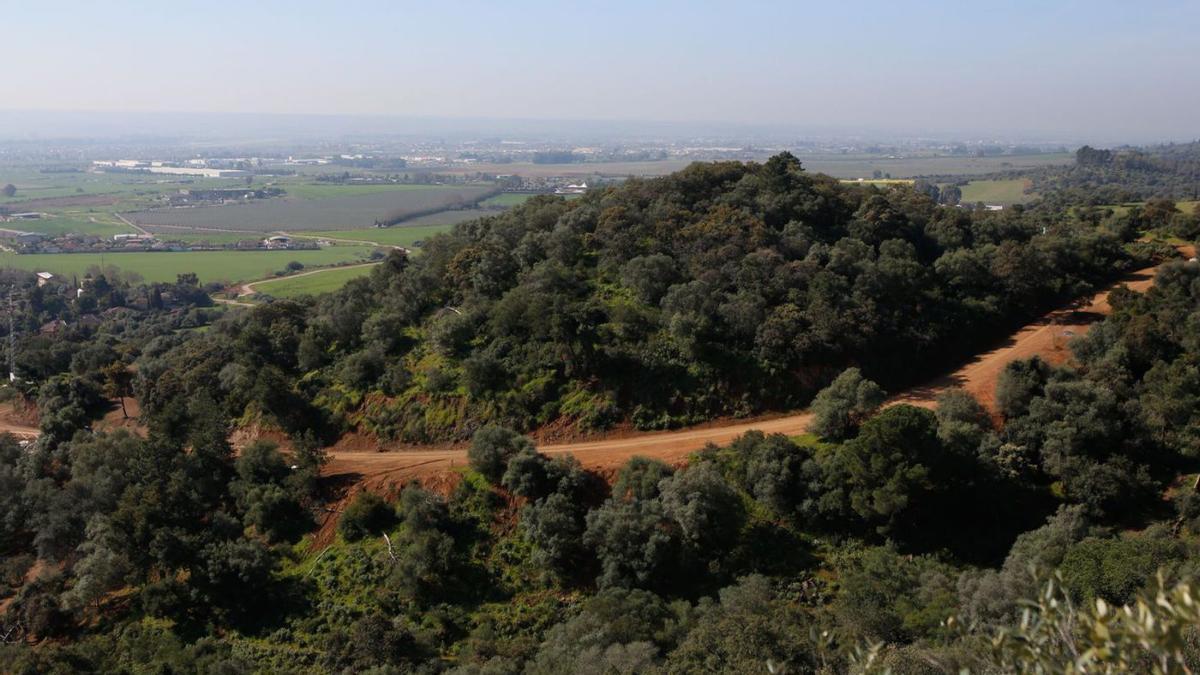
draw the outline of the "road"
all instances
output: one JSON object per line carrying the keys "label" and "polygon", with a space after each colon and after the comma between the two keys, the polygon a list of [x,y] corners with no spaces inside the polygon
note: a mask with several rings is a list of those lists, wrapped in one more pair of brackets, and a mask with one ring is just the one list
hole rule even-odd
{"label": "road", "polygon": [[[1014,360],[1039,356],[1053,363],[1061,363],[1069,357],[1067,343],[1072,337],[1086,333],[1090,326],[1110,313],[1108,294],[1119,285],[1127,285],[1131,290],[1142,292],[1151,286],[1158,267],[1151,267],[1131,274],[1094,295],[1043,316],[1012,334],[991,350],[981,353],[952,372],[892,397],[885,405],[908,404],[932,408],[939,394],[951,387],[963,387],[991,408],[996,380],[1006,364]],[[725,444],[749,430],[796,435],[804,433],[812,418],[810,412],[802,412],[732,423],[719,422],[675,431],[628,434],[594,440],[540,446],[538,450],[549,455],[572,454],[586,466],[596,469],[613,469],[635,455],[651,456],[669,462],[680,461],[709,443]],[[466,450],[461,447],[429,448],[409,451],[379,452],[378,445],[362,437],[349,436],[329,450],[330,461],[324,473],[379,487],[417,477],[436,475],[466,462]],[[0,430],[26,436],[37,436],[36,429],[6,422],[0,417]],[[1189,248],[1183,252],[1191,258],[1195,251]]]}
{"label": "road", "polygon": [[[937,396],[950,387],[962,387],[993,410],[995,382],[1006,364],[1014,360],[1039,356],[1053,363],[1061,363],[1069,357],[1067,344],[1072,337],[1086,333],[1089,327],[1111,312],[1108,302],[1109,291],[1123,284],[1140,293],[1151,286],[1158,267],[1151,267],[1133,273],[1092,296],[1050,313],[1032,322],[1009,336],[993,349],[979,354],[950,373],[891,397],[885,405],[908,404],[930,408],[935,405]],[[722,445],[751,430],[792,435],[804,434],[813,417],[807,410],[775,417],[729,423],[716,423],[674,431],[630,434],[611,438],[540,446],[539,450],[548,455],[572,454],[588,468],[613,470],[635,455],[651,456],[668,462],[678,462],[710,443]],[[379,452],[358,438],[358,448],[333,447],[325,474],[332,476],[342,475],[381,488],[387,484],[439,473],[466,463],[466,450],[460,447],[388,452]]]}

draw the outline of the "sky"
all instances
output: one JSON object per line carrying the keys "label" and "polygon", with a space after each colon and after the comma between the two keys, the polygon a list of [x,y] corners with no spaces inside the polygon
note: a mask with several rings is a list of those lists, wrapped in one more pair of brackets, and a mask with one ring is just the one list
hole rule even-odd
{"label": "sky", "polygon": [[5,63],[0,110],[312,114],[727,123],[845,131],[878,130],[918,134],[972,134],[1106,140],[1185,140],[1200,137],[1200,1],[1191,0],[924,2],[920,0],[678,2],[673,0],[630,2],[395,0],[83,1],[5,0],[2,7]]}

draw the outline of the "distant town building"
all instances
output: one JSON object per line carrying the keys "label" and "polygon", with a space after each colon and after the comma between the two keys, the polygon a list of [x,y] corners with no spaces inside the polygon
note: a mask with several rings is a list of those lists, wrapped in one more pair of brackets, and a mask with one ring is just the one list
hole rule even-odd
{"label": "distant town building", "polygon": [[50,281],[54,278],[54,274],[47,272],[37,272],[36,274],[38,287],[43,287]]}
{"label": "distant town building", "polygon": [[292,241],[289,237],[281,235],[277,235],[266,238],[263,243],[268,249],[285,249],[290,248]]}
{"label": "distant town building", "polygon": [[588,190],[588,186],[586,182],[584,182],[577,184],[571,184],[555,189],[554,193],[562,195],[575,194],[584,194]]}

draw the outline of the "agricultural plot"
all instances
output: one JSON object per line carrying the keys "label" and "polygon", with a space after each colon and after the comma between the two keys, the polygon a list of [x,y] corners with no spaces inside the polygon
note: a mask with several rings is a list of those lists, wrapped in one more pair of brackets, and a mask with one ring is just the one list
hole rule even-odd
{"label": "agricultural plot", "polygon": [[94,216],[72,212],[61,214],[51,214],[47,217],[34,220],[24,220],[2,223],[0,227],[13,230],[43,234],[53,236],[74,233],[104,237],[120,234],[136,233],[133,229],[122,223],[109,214],[98,214]]}
{"label": "agricultural plot", "polygon": [[[126,215],[151,231],[155,231],[155,225],[162,225],[201,228],[248,230],[263,232],[283,230],[290,231],[348,229],[369,227],[379,220],[420,215],[427,212],[445,210],[475,202],[494,189],[489,185],[474,186],[349,186],[355,193],[330,192],[330,196],[324,196],[324,190],[341,190],[342,186],[306,186],[300,194],[308,194],[310,198],[293,196],[300,186],[287,186],[290,196],[241,204],[187,208],[147,210]],[[360,188],[385,188],[362,193]]]}
{"label": "agricultural plot", "polygon": [[425,226],[399,226],[387,228],[372,228],[349,230],[306,232],[304,235],[370,242],[383,245],[410,247],[419,242],[427,240],[435,235],[450,231],[454,225],[446,224]]}
{"label": "agricultural plot", "polygon": [[503,193],[489,198],[480,203],[480,206],[484,208],[509,208],[523,204],[536,195],[527,193]]}
{"label": "agricultural plot", "polygon": [[1004,205],[1026,203],[1036,198],[1036,194],[1028,194],[1024,191],[1029,187],[1030,181],[1026,179],[1012,179],[1008,180],[992,180],[972,181],[962,188],[961,203],[972,204],[979,202]]}
{"label": "agricultural plot", "polygon": [[336,246],[318,250],[166,252],[57,254],[21,255],[5,252],[0,253],[0,266],[31,271],[46,271],[63,276],[81,276],[94,267],[117,268],[123,271],[136,273],[149,282],[173,282],[179,273],[195,272],[203,283],[247,281],[267,277],[282,269],[291,261],[297,261],[309,268],[365,260],[375,248],[368,246]]}
{"label": "agricultural plot", "polygon": [[277,298],[289,298],[304,295],[316,295],[336,290],[353,279],[368,275],[375,268],[371,266],[355,266],[323,270],[316,274],[301,275],[265,281],[254,284],[254,291]]}

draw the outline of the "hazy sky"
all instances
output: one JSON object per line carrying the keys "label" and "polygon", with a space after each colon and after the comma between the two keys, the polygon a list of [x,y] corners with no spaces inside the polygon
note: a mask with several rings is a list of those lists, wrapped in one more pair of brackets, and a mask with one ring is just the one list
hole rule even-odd
{"label": "hazy sky", "polygon": [[1200,2],[1193,0],[923,2],[916,0],[787,2],[453,1],[172,0],[168,2],[5,0],[2,4],[4,70],[0,109],[376,114],[503,118],[697,121],[936,132],[1036,133],[1077,138],[1182,139],[1200,136]]}

